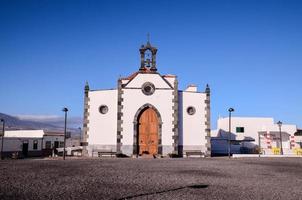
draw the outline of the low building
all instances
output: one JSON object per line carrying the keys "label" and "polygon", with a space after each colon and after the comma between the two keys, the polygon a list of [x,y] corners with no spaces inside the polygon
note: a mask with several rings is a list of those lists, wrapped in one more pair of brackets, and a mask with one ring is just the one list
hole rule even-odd
{"label": "low building", "polygon": [[297,131],[294,135],[294,139],[296,148],[302,148],[302,129],[297,129]]}
{"label": "low building", "polygon": [[51,156],[57,153],[57,150],[55,149],[59,148],[64,147],[64,133],[62,132],[45,132],[44,136],[43,145],[43,155],[46,156]]}
{"label": "low building", "polygon": [[2,152],[3,157],[13,157],[20,158],[29,157],[52,156],[57,153],[57,148],[64,147],[64,133],[52,132],[46,132],[46,133],[42,130],[6,130],[5,133],[4,138],[1,137],[0,142],[0,147],[1,149],[2,140],[3,138],[3,154]]}
{"label": "low building", "polygon": [[4,139],[2,136],[0,140],[3,140],[3,151],[2,153],[3,157],[10,157],[14,156],[21,157],[28,157],[41,156],[43,155],[42,150],[43,137],[44,133],[43,130],[18,130],[14,131],[5,131]]}
{"label": "low building", "polygon": [[[217,130],[213,130],[211,133],[211,139],[212,155],[224,155],[228,154],[228,141],[230,140],[231,145],[230,146],[231,154],[246,153],[259,153],[259,151],[264,154],[281,154],[281,145],[284,154],[297,154],[297,148],[300,148],[299,142],[297,136],[295,136],[297,129],[296,125],[282,124],[280,128],[275,122],[273,118],[239,117],[231,117],[231,130],[229,135],[229,118],[227,117],[225,118],[219,118],[217,124]],[[281,127],[281,135],[280,133],[280,129]]]}

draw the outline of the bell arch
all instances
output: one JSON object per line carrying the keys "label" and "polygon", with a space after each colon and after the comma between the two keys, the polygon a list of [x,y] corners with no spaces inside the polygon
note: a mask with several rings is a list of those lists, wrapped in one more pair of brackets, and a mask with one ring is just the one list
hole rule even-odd
{"label": "bell arch", "polygon": [[133,155],[139,156],[139,141],[138,143],[139,135],[139,120],[142,113],[149,108],[153,109],[155,111],[158,121],[158,150],[157,148],[158,155],[162,155],[162,119],[160,114],[156,107],[151,104],[147,103],[148,104],[145,104],[138,109],[134,117],[133,126],[133,131],[134,129],[133,136]]}

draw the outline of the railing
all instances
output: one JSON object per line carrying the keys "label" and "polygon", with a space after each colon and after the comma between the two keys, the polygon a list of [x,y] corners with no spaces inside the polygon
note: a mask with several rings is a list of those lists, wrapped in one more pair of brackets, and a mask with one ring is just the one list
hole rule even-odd
{"label": "railing", "polygon": [[281,149],[277,147],[273,147],[272,150],[273,154],[276,155],[280,155],[281,153]]}
{"label": "railing", "polygon": [[302,155],[302,148],[294,148],[294,153],[297,155]]}

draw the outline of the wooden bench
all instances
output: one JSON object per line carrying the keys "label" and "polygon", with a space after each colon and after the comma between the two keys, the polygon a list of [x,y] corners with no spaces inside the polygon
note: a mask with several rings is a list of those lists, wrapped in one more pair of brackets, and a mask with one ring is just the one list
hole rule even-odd
{"label": "wooden bench", "polygon": [[196,156],[204,157],[204,153],[202,152],[200,151],[202,150],[184,150],[184,152],[183,153],[187,156],[185,157]]}

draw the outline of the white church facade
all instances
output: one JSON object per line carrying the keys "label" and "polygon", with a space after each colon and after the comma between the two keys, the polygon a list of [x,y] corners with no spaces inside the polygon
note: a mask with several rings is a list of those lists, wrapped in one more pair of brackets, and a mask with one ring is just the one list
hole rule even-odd
{"label": "white church facade", "polygon": [[148,42],[146,45],[142,45],[140,49],[141,63],[139,70],[128,77],[118,79],[117,89],[91,90],[86,82],[84,94],[84,106],[83,143],[86,147],[86,153],[91,156],[95,150],[116,152],[118,154],[124,154],[128,156],[142,156],[146,155],[165,156],[170,155],[181,156],[187,151],[199,151],[207,155],[211,155],[210,136],[210,89],[207,84],[205,91],[199,92],[195,85],[190,85],[184,90],[179,90],[177,76],[173,75],[162,75],[157,71],[156,60],[157,49]]}

